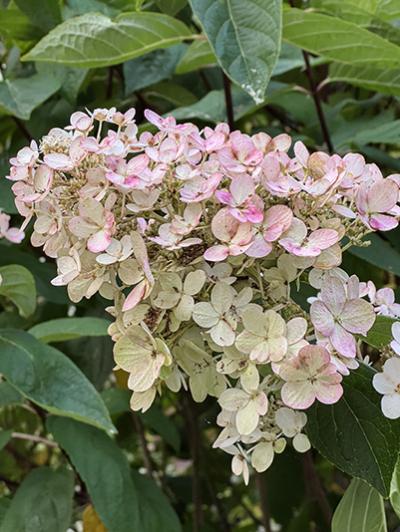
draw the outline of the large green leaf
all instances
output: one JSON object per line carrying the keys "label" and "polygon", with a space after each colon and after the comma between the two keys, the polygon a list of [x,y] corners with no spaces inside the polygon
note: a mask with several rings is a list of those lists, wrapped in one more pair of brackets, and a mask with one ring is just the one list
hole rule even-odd
{"label": "large green leaf", "polygon": [[352,23],[333,16],[293,8],[283,10],[283,39],[308,51],[342,63],[361,66],[374,66],[378,68],[398,68],[400,57],[400,47],[371,32]]}
{"label": "large green leaf", "polygon": [[92,317],[80,317],[76,318],[60,318],[40,323],[31,328],[29,331],[33,336],[45,343],[59,342],[83,337],[106,336],[108,327],[111,323],[104,319]]}
{"label": "large green leaf", "polygon": [[2,381],[0,384],[0,408],[10,405],[15,404],[20,404],[23,400],[23,396],[10,384],[6,381]]}
{"label": "large green leaf", "polygon": [[178,43],[185,39],[190,38],[190,31],[182,22],[166,15],[157,13],[142,12],[138,13],[123,13],[113,20],[99,13],[89,13],[85,15],[67,20],[48,33],[23,59],[27,61],[31,60],[48,62],[89,68],[113,65],[121,63],[160,48],[164,48]]}
{"label": "large green leaf", "polygon": [[28,317],[33,314],[36,308],[36,290],[35,281],[33,276],[28,269],[17,264],[0,267],[0,296],[4,296],[15,304],[18,309],[21,316],[24,317]]}
{"label": "large green leaf", "polygon": [[156,50],[150,53],[132,60],[125,62],[123,66],[125,89],[125,93],[128,95],[135,91],[140,90],[172,76],[179,61],[182,55],[185,50],[185,46],[179,44],[166,49]]}
{"label": "large green leaf", "polygon": [[330,406],[317,403],[307,411],[308,421],[308,434],[313,445],[328,459],[340,469],[353,476],[364,480],[377,489],[384,497],[388,497],[390,493],[390,485],[399,450],[400,434],[400,421],[391,421],[383,416],[380,406],[380,395],[373,389],[372,382],[374,371],[370,368],[362,364],[359,369],[343,379],[344,395],[338,403]]}
{"label": "large green leaf", "polygon": [[61,17],[60,0],[14,0],[16,4],[34,25],[39,27],[45,31],[48,31],[62,21]]}
{"label": "large green leaf", "polygon": [[187,0],[156,0],[156,4],[162,12],[166,13],[167,14],[173,16],[175,15],[184,8],[187,3]]}
{"label": "large green leaf", "polygon": [[371,241],[371,245],[364,247],[357,247],[353,246],[349,250],[350,253],[360,258],[373,265],[400,276],[400,253],[386,241],[382,239],[379,235],[373,233],[366,236],[366,241]]}
{"label": "large green leaf", "polygon": [[195,40],[188,48],[176,67],[176,74],[182,74],[187,73],[216,63],[216,57],[208,41],[206,40]]}
{"label": "large green leaf", "polygon": [[42,343],[26,332],[13,330],[0,330],[0,371],[11,384],[21,393],[35,403],[52,413],[80,420],[108,431],[115,430],[112,424],[107,410],[101,398],[93,386],[76,366],[61,352]]}
{"label": "large green leaf", "polygon": [[50,417],[47,422],[48,429],[67,454],[86,486],[96,511],[109,532],[129,532],[136,531],[145,532],[141,526],[139,513],[138,494],[132,479],[128,462],[124,454],[114,441],[103,432],[97,429],[70,419],[55,417]]}
{"label": "large green leaf", "polygon": [[12,435],[12,431],[10,430],[8,430],[0,429],[0,450],[1,450],[7,445],[10,440]]}
{"label": "large green leaf", "polygon": [[46,467],[32,470],[24,480],[13,498],[0,527],[0,532],[65,532],[71,524],[72,512],[72,504],[74,484],[72,471],[62,468],[55,470]]}
{"label": "large green leaf", "polygon": [[29,119],[32,111],[60,89],[61,83],[56,77],[50,77],[39,74],[35,74],[27,78],[6,79],[0,83],[0,110],[5,113],[13,115],[24,120]]}
{"label": "large green leaf", "polygon": [[281,36],[281,0],[250,0],[246,2],[242,0],[221,0],[217,2],[213,0],[189,0],[192,8],[210,42],[219,63],[229,78],[236,83],[253,98],[256,103],[261,103],[264,99],[264,95],[273,70],[279,56]]}
{"label": "large green leaf", "polygon": [[31,41],[40,38],[43,34],[42,30],[38,27],[31,23],[28,17],[18,9],[14,8],[2,9],[0,7],[0,35],[12,39],[23,41]]}
{"label": "large green leaf", "polygon": [[183,529],[175,512],[172,508],[167,498],[153,480],[136,472],[132,472],[133,478],[139,497],[139,505],[143,532],[153,532],[157,531],[170,532],[179,532]]}
{"label": "large green leaf", "polygon": [[393,475],[391,483],[390,496],[390,500],[391,504],[397,515],[400,519],[400,458],[399,458],[396,465]]}
{"label": "large green leaf", "polygon": [[335,511],[332,522],[332,532],[387,532],[386,519],[384,505],[382,496],[374,489],[360,479],[353,479]]}
{"label": "large green leaf", "polygon": [[374,324],[368,333],[366,337],[362,337],[363,341],[372,346],[378,349],[380,349],[386,346],[392,341],[392,336],[391,329],[394,322],[398,321],[386,316],[377,316]]}
{"label": "large green leaf", "polygon": [[395,69],[388,70],[386,69],[378,69],[367,65],[362,67],[342,64],[338,63],[333,63],[329,69],[329,75],[324,83],[343,81],[356,86],[379,92],[396,96],[400,96],[400,69]]}

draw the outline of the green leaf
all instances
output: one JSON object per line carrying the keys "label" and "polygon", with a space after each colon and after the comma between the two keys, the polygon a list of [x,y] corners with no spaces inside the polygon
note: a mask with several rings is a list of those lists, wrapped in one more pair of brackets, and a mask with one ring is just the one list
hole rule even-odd
{"label": "green leaf", "polygon": [[342,63],[361,66],[374,66],[378,68],[398,68],[400,57],[400,47],[371,32],[352,23],[332,16],[293,8],[283,10],[283,39],[288,42],[308,51]]}
{"label": "green leaf", "polygon": [[144,12],[138,13],[123,13],[113,20],[101,14],[91,13],[67,20],[52,30],[31,50],[21,59],[26,61],[33,60],[90,68],[114,65],[145,54],[157,49],[169,47],[190,37],[190,30],[180,21],[163,14]]}
{"label": "green leaf", "polygon": [[364,342],[378,349],[380,349],[388,345],[391,341],[393,339],[391,331],[392,326],[397,320],[391,318],[386,316],[377,316],[374,324],[368,332],[367,337],[361,337]]}
{"label": "green leaf", "polygon": [[400,458],[399,458],[396,465],[393,475],[391,483],[390,496],[390,501],[393,508],[399,518],[400,518]]}
{"label": "green leaf", "polygon": [[130,411],[130,407],[129,403],[132,394],[130,390],[117,388],[110,388],[104,390],[101,394],[103,400],[109,411],[110,415],[118,415]]}
{"label": "green leaf", "polygon": [[41,28],[46,32],[61,22],[61,17],[60,0],[14,0],[16,4],[34,25]]}
{"label": "green leaf", "polygon": [[36,26],[32,24],[28,17],[18,9],[14,8],[8,9],[0,9],[0,35],[13,40],[30,41],[40,38],[43,34],[42,30]]}
{"label": "green leaf", "polygon": [[79,317],[75,318],[60,318],[40,323],[32,327],[28,332],[42,342],[47,343],[66,341],[82,337],[107,336],[107,330],[110,323],[108,320],[92,317]]}
{"label": "green leaf", "polygon": [[9,383],[3,380],[0,384],[0,408],[6,406],[23,402],[23,396]]}
{"label": "green leaf", "polygon": [[157,531],[170,532],[179,532],[183,529],[175,512],[171,506],[167,498],[153,480],[134,471],[132,474],[133,480],[137,490],[139,501],[139,505],[142,522],[142,527],[141,531],[146,532],[153,532]]}
{"label": "green leaf", "polygon": [[221,0],[217,2],[213,0],[190,0],[193,11],[206,34],[219,63],[229,78],[236,83],[253,98],[256,103],[262,103],[272,73],[279,56],[281,36],[281,2],[277,0],[253,0],[246,2],[242,0]]}
{"label": "green leaf", "polygon": [[353,139],[353,143],[357,145],[363,145],[371,143],[382,144],[398,144],[400,137],[400,119],[398,119],[381,125],[375,128],[369,130],[359,131]]}
{"label": "green leaf", "polygon": [[12,431],[10,430],[6,430],[0,429],[0,450],[2,450],[7,444],[10,440],[12,435]]}
{"label": "green leaf", "polygon": [[33,110],[40,105],[61,88],[60,81],[54,77],[44,76],[39,74],[35,74],[26,78],[7,79],[0,82],[0,110],[5,113],[13,115],[24,120],[28,120]]}
{"label": "green leaf", "polygon": [[93,386],[82,373],[64,354],[52,347],[45,345],[24,331],[0,330],[0,348],[2,355],[0,359],[0,371],[5,377],[21,394],[48,411],[59,415],[74,418],[108,431],[114,431],[108,412],[101,398]]}
{"label": "green leaf", "polygon": [[213,65],[217,62],[216,57],[208,41],[206,40],[195,40],[188,48],[176,67],[176,74],[182,74],[194,71],[207,66]]}
{"label": "green leaf", "polygon": [[180,58],[185,49],[184,45],[176,45],[166,49],[156,50],[143,56],[124,63],[123,67],[125,87],[125,94],[128,95],[136,91],[147,87],[172,76]]}
{"label": "green leaf", "polygon": [[400,421],[391,421],[383,416],[380,406],[380,395],[373,389],[372,378],[375,372],[370,368],[362,364],[360,368],[343,379],[344,395],[338,403],[329,406],[317,403],[307,411],[308,422],[307,427],[307,432],[313,446],[318,449],[320,453],[342,470],[348,474],[364,480],[377,489],[384,497],[388,497],[390,493],[390,485],[398,454],[400,435]]}
{"label": "green leaf", "polygon": [[38,257],[31,252],[30,253],[23,251],[15,246],[10,246],[6,248],[3,245],[0,249],[0,265],[8,265],[14,263],[23,264],[35,277],[37,289],[40,295],[50,302],[58,304],[70,304],[65,288],[52,286],[50,282],[57,274],[56,269],[54,264],[50,262],[40,262]]}
{"label": "green leaf", "polygon": [[68,0],[68,4],[63,6],[63,18],[66,19],[77,16],[92,12],[102,13],[103,14],[111,17],[115,16],[120,12],[115,7],[104,1],[100,0]]}
{"label": "green leaf", "polygon": [[187,0],[156,0],[156,4],[157,6],[162,12],[167,14],[171,16],[174,16],[180,11],[187,5]]}
{"label": "green leaf", "polygon": [[33,276],[28,269],[20,265],[14,264],[16,265],[11,265],[0,267],[0,296],[4,296],[17,306],[19,312],[22,317],[28,317],[34,313],[36,308],[36,290],[35,281]]}
{"label": "green leaf", "polygon": [[366,240],[371,242],[371,245],[364,247],[352,247],[349,249],[349,253],[363,259],[367,262],[384,270],[400,276],[400,253],[395,249],[386,241],[376,234],[373,233],[366,236]]}
{"label": "green leaf", "polygon": [[387,532],[386,519],[384,505],[382,496],[374,489],[360,479],[353,479],[350,484],[335,511],[332,522],[332,532],[343,532],[347,531],[368,532]]}
{"label": "green leaf", "polygon": [[103,432],[97,429],[70,419],[55,417],[50,417],[47,422],[48,429],[67,454],[86,486],[97,513],[109,532],[131,532],[135,530],[144,532],[140,522],[138,500],[138,494],[132,479],[128,462],[124,454],[114,441]]}
{"label": "green leaf", "polygon": [[80,68],[73,68],[60,65],[42,63],[38,62],[35,66],[38,73],[44,75],[47,79],[51,77],[59,80],[60,87],[60,91],[63,97],[65,97],[68,102],[75,104],[79,91],[88,73],[88,69]]}
{"label": "green leaf", "polygon": [[400,69],[379,69],[369,66],[361,67],[335,63],[330,66],[328,78],[325,81],[325,83],[343,81],[352,85],[387,94],[396,96],[400,96]]}
{"label": "green leaf", "polygon": [[14,195],[11,189],[12,184],[9,180],[3,179],[9,167],[8,162],[6,170],[0,162],[0,210],[1,210],[9,214],[15,214],[18,212],[15,205],[14,200]]}
{"label": "green leaf", "polygon": [[62,468],[54,470],[44,466],[31,471],[24,480],[13,498],[0,527],[0,532],[65,532],[70,525],[72,514],[72,505],[74,482],[72,471]]}

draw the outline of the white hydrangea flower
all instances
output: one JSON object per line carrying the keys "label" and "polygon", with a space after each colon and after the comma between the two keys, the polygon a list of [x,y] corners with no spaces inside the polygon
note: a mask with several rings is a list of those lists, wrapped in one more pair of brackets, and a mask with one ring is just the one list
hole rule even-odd
{"label": "white hydrangea flower", "polygon": [[224,391],[220,396],[218,401],[221,407],[229,412],[236,412],[235,423],[237,429],[240,435],[250,435],[257,427],[259,422],[259,418],[267,413],[268,409],[268,399],[265,393],[257,389],[246,390],[238,388],[231,388]]}
{"label": "white hydrangea flower", "polygon": [[383,397],[381,401],[381,406],[384,416],[390,419],[396,419],[400,417],[400,360],[398,357],[387,360],[383,366],[383,371],[374,375],[373,380],[373,386],[378,393],[383,394]]}
{"label": "white hydrangea flower", "polygon": [[133,244],[130,235],[125,235],[119,240],[112,238],[110,244],[106,249],[104,253],[97,255],[96,260],[99,264],[110,265],[118,262],[122,262],[129,258],[133,252]]}
{"label": "white hydrangea flower", "polygon": [[271,296],[276,300],[285,299],[288,294],[289,284],[295,280],[297,275],[297,269],[294,264],[293,257],[287,254],[282,254],[277,261],[277,266],[264,270],[263,275],[265,280],[269,282],[268,290]]}
{"label": "white hydrangea flower", "polygon": [[306,435],[301,433],[307,422],[307,417],[304,412],[296,411],[287,407],[282,407],[277,410],[275,414],[275,419],[278,426],[282,431],[284,435],[290,438],[293,438],[293,445],[296,451],[301,452],[307,452],[311,447],[310,441]]}

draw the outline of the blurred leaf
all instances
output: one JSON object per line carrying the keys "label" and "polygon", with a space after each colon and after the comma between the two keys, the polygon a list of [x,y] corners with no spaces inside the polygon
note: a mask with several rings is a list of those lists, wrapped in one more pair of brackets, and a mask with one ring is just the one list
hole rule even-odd
{"label": "blurred leaf", "polygon": [[395,144],[399,143],[400,139],[400,119],[381,125],[375,128],[369,130],[359,131],[353,139],[354,144],[362,145],[370,143]]}
{"label": "blurred leaf", "polygon": [[24,480],[13,498],[0,527],[0,532],[65,532],[69,526],[72,516],[72,503],[74,484],[72,471],[62,468],[55,470],[45,467],[41,467],[31,471]]}
{"label": "blurred leaf", "polygon": [[28,332],[41,341],[45,343],[59,342],[83,337],[98,336],[107,336],[107,330],[110,323],[108,320],[92,317],[78,317],[76,318],[61,318],[40,323],[31,328]]}
{"label": "blurred leaf", "polygon": [[63,18],[66,19],[77,16],[92,12],[102,13],[103,14],[112,17],[117,15],[119,11],[116,7],[112,6],[110,2],[99,0],[68,0],[68,4],[63,6]]}
{"label": "blurred leaf", "polygon": [[47,421],[48,429],[67,454],[86,486],[97,513],[109,532],[131,532],[135,530],[142,532],[146,532],[141,525],[139,513],[138,498],[138,493],[132,479],[128,462],[124,454],[114,441],[103,432],[97,429],[70,419],[51,416]]}
{"label": "blurred leaf", "polygon": [[13,404],[18,404],[23,402],[23,397],[12,385],[5,381],[1,381],[0,384],[0,408]]}
{"label": "blurred leaf", "polygon": [[92,505],[88,505],[85,509],[82,516],[83,522],[83,532],[108,532]]}
{"label": "blurred leaf", "polygon": [[6,170],[2,164],[0,164],[0,209],[5,212],[9,214],[16,214],[17,212],[14,201],[14,195],[11,190],[11,186],[12,184],[9,180],[3,179],[5,173],[8,169],[8,164]]}
{"label": "blurred leaf", "polygon": [[34,25],[39,27],[46,32],[61,22],[61,15],[60,0],[14,0],[16,4]]}
{"label": "blurred leaf", "polygon": [[176,74],[182,74],[191,72],[210,65],[214,65],[216,62],[216,57],[208,41],[206,40],[195,40],[188,48],[176,67]]}
{"label": "blurred leaf", "polygon": [[24,120],[29,119],[33,110],[40,105],[51,96],[60,89],[60,81],[54,77],[50,77],[46,75],[36,74],[26,78],[8,79],[0,82],[0,109],[7,114],[13,115]]}
{"label": "blurred leaf", "polygon": [[277,0],[254,0],[247,2],[240,0],[221,0],[217,2],[210,0],[189,0],[192,8],[210,42],[219,63],[229,78],[251,96],[257,104],[262,102],[273,70],[279,56],[281,41],[281,2]]}
{"label": "blurred leaf", "polygon": [[10,39],[13,39],[23,41],[30,41],[39,39],[43,34],[42,30],[38,27],[32,24],[28,17],[18,9],[14,8],[4,9],[0,9],[0,35]]}
{"label": "blurred leaf", "polygon": [[332,522],[332,532],[354,531],[361,532],[387,532],[386,519],[384,505],[382,496],[374,489],[360,479],[353,479],[350,484],[335,511]]}
{"label": "blurred leaf", "polygon": [[400,96],[400,69],[389,70],[385,69],[377,69],[369,66],[361,67],[335,63],[330,66],[329,75],[325,82],[326,83],[341,81],[360,87],[379,92],[396,96]]}
{"label": "blurred leaf", "polygon": [[180,11],[187,5],[187,0],[156,0],[156,4],[160,10],[161,11],[171,16],[174,16]]}
{"label": "blurred leaf", "polygon": [[125,94],[128,95],[136,91],[147,87],[172,76],[185,48],[183,45],[176,45],[166,49],[156,50],[150,53],[135,59],[125,62],[123,67],[125,86]]}
{"label": "blurred leaf", "polygon": [[129,403],[132,393],[130,390],[115,388],[110,388],[105,390],[101,394],[102,398],[109,411],[110,415],[116,415],[131,411]]}
{"label": "blurred leaf", "polygon": [[383,416],[380,406],[380,396],[373,388],[371,381],[375,371],[361,363],[360,368],[353,372],[343,380],[344,395],[338,403],[329,406],[316,402],[307,412],[307,433],[310,438],[312,445],[316,447],[322,455],[348,474],[364,480],[377,489],[384,497],[388,497],[390,492],[390,484],[397,459],[400,433],[400,421],[391,421]]}
{"label": "blurred leaf", "polygon": [[27,398],[52,413],[77,419],[108,431],[114,431],[108,412],[101,398],[93,386],[73,363],[61,352],[36,340],[32,335],[22,331],[0,330],[0,347],[2,354],[0,361],[0,371],[10,383],[14,386]]}
{"label": "blurred leaf", "polygon": [[0,428],[0,450],[2,450],[7,444],[11,438],[12,432],[11,430],[4,430]]}
{"label": "blurred leaf", "polygon": [[166,416],[161,409],[154,405],[144,413],[140,414],[140,416],[146,426],[158,434],[177,452],[179,452],[180,446],[180,436],[176,426],[170,417]]}
{"label": "blurred leaf", "polygon": [[354,246],[349,249],[349,253],[361,258],[373,265],[400,276],[400,253],[395,249],[386,241],[382,239],[379,235],[373,233],[366,236],[366,240],[371,242],[371,245],[366,247],[356,247]]}
{"label": "blurred leaf", "polygon": [[180,21],[163,14],[145,12],[121,14],[114,20],[97,13],[91,13],[67,20],[51,31],[31,50],[21,59],[27,61],[34,60],[90,68],[114,65],[145,54],[154,50],[167,47],[178,43],[191,36],[188,28]]}
{"label": "blurred leaf", "polygon": [[378,349],[382,348],[386,346],[390,343],[393,338],[391,331],[392,326],[397,320],[391,318],[386,316],[377,316],[374,324],[368,332],[367,337],[361,337],[364,342]]}
{"label": "blurred leaf", "polygon": [[145,92],[146,98],[151,104],[153,100],[162,100],[171,104],[175,107],[185,105],[191,106],[196,100],[195,95],[183,86],[170,82],[161,82],[148,88]]}
{"label": "blurred leaf", "polygon": [[61,94],[71,103],[75,103],[79,91],[88,73],[88,69],[82,68],[72,68],[61,65],[42,63],[38,62],[36,65],[36,70],[47,78],[52,77],[59,80]]}
{"label": "blurred leaf", "polygon": [[393,475],[391,483],[390,496],[390,502],[394,510],[399,518],[400,520],[400,459],[398,459],[396,465]]}
{"label": "blurred leaf", "polygon": [[146,532],[153,532],[157,531],[170,532],[180,532],[182,528],[177,516],[166,497],[157,485],[152,479],[133,471],[132,473],[133,479],[138,495],[140,512],[142,523],[142,527],[141,531]]}
{"label": "blurred leaf", "polygon": [[34,275],[38,292],[50,302],[60,304],[66,304],[70,303],[65,288],[52,286],[50,282],[57,274],[54,263],[46,262],[40,262],[38,257],[32,254],[17,248],[16,246],[10,246],[6,248],[3,245],[0,249],[0,265],[8,265],[14,263],[18,263],[24,265]]}
{"label": "blurred leaf", "polygon": [[371,32],[352,23],[332,16],[292,8],[283,10],[283,39],[288,42],[313,53],[326,57],[331,60],[349,64],[362,66],[366,65],[385,68],[398,68],[400,57],[400,47]]}
{"label": "blurred leaf", "polygon": [[10,300],[18,308],[19,312],[22,317],[28,317],[34,313],[36,308],[36,289],[34,277],[28,269],[20,265],[17,264],[0,267],[0,296],[3,296]]}
{"label": "blurred leaf", "polygon": [[[394,20],[400,17],[400,6],[398,0],[376,0],[376,9],[375,14],[381,18],[387,20]],[[360,2],[363,0],[353,0]]]}

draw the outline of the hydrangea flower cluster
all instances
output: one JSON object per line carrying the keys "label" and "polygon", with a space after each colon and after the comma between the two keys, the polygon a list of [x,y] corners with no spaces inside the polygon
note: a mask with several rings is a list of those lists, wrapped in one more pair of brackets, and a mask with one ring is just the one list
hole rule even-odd
{"label": "hydrangea flower cluster", "polygon": [[[18,241],[30,221],[34,220],[31,242],[57,261],[58,274],[52,284],[66,286],[73,303],[98,293],[111,302],[107,310],[115,318],[108,331],[115,342],[114,354],[117,367],[129,373],[132,410],[147,410],[162,391],[188,389],[196,402],[214,396],[222,409],[216,421],[221,430],[213,445],[232,455],[232,471],[248,480],[250,464],[258,473],[267,469],[289,440],[297,451],[306,452],[311,445],[303,431],[307,421],[306,411],[316,400],[329,405],[338,401],[343,393],[341,380],[360,364],[359,337],[369,332],[377,314],[400,316],[400,310],[390,289],[377,290],[372,283],[362,283],[339,268],[344,247],[364,245],[363,237],[374,230],[390,230],[398,225],[400,174],[383,177],[379,169],[357,154],[329,156],[321,152],[310,154],[301,141],[294,144],[294,157],[288,154],[292,141],[286,133],[272,138],[264,132],[249,136],[222,124],[201,130],[192,123],[177,124],[173,117],[163,118],[151,111],[144,113],[151,127],[140,133],[135,123],[135,109],[122,113],[113,108],[74,113],[66,129],[53,129],[40,141],[22,149],[11,162],[10,176],[18,210],[25,219],[20,232],[8,228],[8,220],[0,226],[1,235]],[[376,389],[385,395],[383,412],[393,417],[393,393],[398,383],[388,379],[396,359],[387,361],[383,373],[376,377]],[[307,314],[292,297],[302,283],[310,283],[317,291]],[[400,354],[400,331],[396,329],[393,351]],[[400,394],[395,401],[396,415],[400,415]]]}

